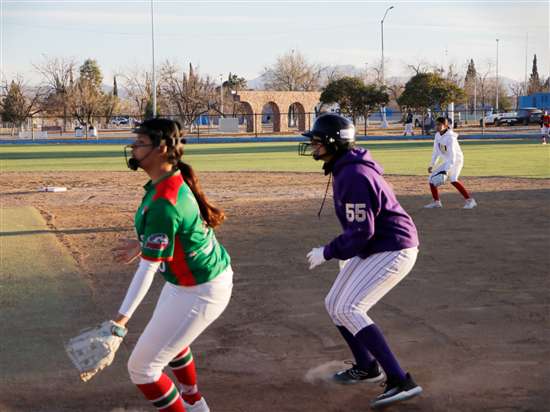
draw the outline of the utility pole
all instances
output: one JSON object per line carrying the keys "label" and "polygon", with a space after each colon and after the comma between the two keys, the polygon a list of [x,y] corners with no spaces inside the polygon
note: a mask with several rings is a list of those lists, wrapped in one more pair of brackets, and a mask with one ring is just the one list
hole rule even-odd
{"label": "utility pole", "polygon": [[497,113],[498,113],[499,107],[499,39],[496,39],[496,97],[495,108]]}
{"label": "utility pole", "polygon": [[394,6],[391,6],[387,8],[381,21],[381,81],[382,85],[385,85],[384,66],[384,28],[383,24],[387,14],[390,10],[394,8]]}
{"label": "utility pole", "polygon": [[153,0],[151,0],[151,28],[152,50],[152,89],[153,111],[153,118],[157,118],[157,95],[156,97],[157,91],[156,83],[155,64],[155,54],[154,31],[154,23],[153,4]]}
{"label": "utility pole", "polygon": [[223,103],[223,74],[220,74],[220,109],[222,117],[223,117],[224,110]]}
{"label": "utility pole", "polygon": [[[394,5],[387,8],[381,21],[381,82],[382,86],[385,86],[384,61],[384,28],[383,24],[387,14],[390,10],[394,8]],[[388,123],[386,119],[386,110],[385,106],[381,106],[381,113],[382,117],[381,126],[383,128],[388,128]]]}

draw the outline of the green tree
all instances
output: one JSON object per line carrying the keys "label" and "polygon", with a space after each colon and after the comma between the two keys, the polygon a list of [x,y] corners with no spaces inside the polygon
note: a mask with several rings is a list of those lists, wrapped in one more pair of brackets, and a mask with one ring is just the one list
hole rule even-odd
{"label": "green tree", "polygon": [[356,77],[345,77],[331,82],[325,87],[320,97],[320,101],[327,104],[334,103],[338,103],[340,107],[341,112],[351,117],[354,121],[359,116],[363,116],[367,117],[370,112],[381,105],[387,104],[389,100],[389,96],[384,87],[378,86],[373,84],[369,85],[365,85],[363,81]]}
{"label": "green tree", "polygon": [[537,63],[537,57],[535,53],[533,60],[532,67],[532,72],[529,79],[528,83],[527,94],[531,94],[542,91],[542,86],[538,72]]}
{"label": "green tree", "polygon": [[116,76],[114,76],[113,83],[113,96],[119,97],[118,96],[118,88]]}
{"label": "green tree", "polygon": [[476,92],[477,71],[473,60],[472,58],[468,64],[468,66],[464,81],[464,90],[467,100],[467,104],[470,110],[472,114],[474,110],[474,96]]}
{"label": "green tree", "polygon": [[7,82],[2,85],[2,90],[0,104],[1,117],[3,121],[13,123],[12,134],[15,128],[20,128],[26,119],[42,111],[43,103],[45,92],[43,88],[38,88],[30,89],[26,87],[22,79],[18,77],[16,80],[12,80],[9,84]]}
{"label": "green tree", "polygon": [[89,82],[94,87],[100,91],[103,79],[103,77],[100,68],[96,60],[92,59],[87,59],[79,69],[80,73],[80,80],[82,81]]}
{"label": "green tree", "polygon": [[[145,107],[145,111],[143,115],[145,120],[153,118],[153,101],[152,96],[151,98],[147,100],[147,103]],[[159,117],[161,116],[160,111],[161,113],[160,106],[160,102],[158,98],[157,100],[157,107],[156,116]]]}
{"label": "green tree", "polygon": [[79,69],[80,76],[72,87],[70,99],[70,103],[73,114],[81,124],[92,125],[95,117],[105,111],[106,98],[101,86],[102,86],[103,77],[100,69],[96,61],[92,59],[87,59]]}
{"label": "green tree", "polygon": [[237,92],[237,95],[239,90],[245,90],[247,87],[247,83],[246,79],[230,72],[227,80],[223,82],[223,87],[228,89],[229,91],[233,90]]}
{"label": "green tree", "polygon": [[442,78],[441,76],[435,73],[419,73],[414,76],[406,83],[404,92],[399,98],[399,104],[413,109],[419,112],[426,113],[427,109],[442,109],[449,103],[453,102],[457,103],[463,101],[465,91],[452,82]]}

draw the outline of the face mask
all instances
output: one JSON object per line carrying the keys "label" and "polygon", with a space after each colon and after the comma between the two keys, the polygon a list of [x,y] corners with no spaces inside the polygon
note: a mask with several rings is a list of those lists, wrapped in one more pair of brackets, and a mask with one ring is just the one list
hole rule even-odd
{"label": "face mask", "polygon": [[154,150],[150,150],[142,159],[138,159],[134,157],[131,154],[127,153],[133,149],[131,148],[138,147],[142,147],[153,146],[153,144],[143,144],[139,145],[131,144],[133,145],[128,145],[124,147],[124,154],[126,163],[128,168],[135,171],[139,168],[140,164],[140,162],[147,158],[153,151]]}

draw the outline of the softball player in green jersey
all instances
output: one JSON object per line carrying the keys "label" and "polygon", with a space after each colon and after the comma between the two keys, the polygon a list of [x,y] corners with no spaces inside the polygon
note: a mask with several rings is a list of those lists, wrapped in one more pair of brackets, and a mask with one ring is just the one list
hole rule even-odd
{"label": "softball player in green jersey", "polygon": [[[140,262],[115,321],[122,325],[126,324],[149,289],[155,273],[159,272],[166,280],[152,317],[140,337],[128,361],[129,377],[160,412],[204,412],[209,410],[205,400],[198,390],[195,366],[189,346],[225,309],[231,297],[233,274],[228,253],[217,240],[213,229],[222,223],[225,214],[207,200],[191,167],[182,161],[184,140],[178,123],[172,120],[156,118],[144,122],[133,132],[137,134],[135,143],[124,149],[128,167],[134,170],[142,168],[152,179],[144,186],[145,194],[135,216],[135,227],[139,240],[129,241],[114,249],[116,260],[128,263],[140,256]],[[167,365],[171,368],[180,385],[180,391],[163,371]]]}

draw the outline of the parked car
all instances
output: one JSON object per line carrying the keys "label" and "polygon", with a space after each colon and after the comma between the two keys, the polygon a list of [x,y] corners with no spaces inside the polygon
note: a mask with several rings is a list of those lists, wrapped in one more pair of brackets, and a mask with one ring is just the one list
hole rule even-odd
{"label": "parked car", "polygon": [[502,124],[514,124],[517,114],[516,112],[496,113],[490,112],[484,116],[480,121],[480,125],[481,127],[489,125],[493,125],[498,126]]}
{"label": "parked car", "polygon": [[480,126],[482,127],[485,125],[494,125],[496,120],[498,116],[497,114],[490,112],[480,119]]}
{"label": "parked car", "polygon": [[520,108],[517,113],[514,124],[520,124],[524,125],[533,124],[533,123],[537,124],[541,123],[542,118],[543,114],[542,110],[532,107],[527,108]]}
{"label": "parked car", "polygon": [[118,116],[119,117],[114,117],[111,119],[111,123],[118,126],[121,125],[125,125],[129,124],[129,119],[128,117]]}
{"label": "parked car", "polygon": [[517,112],[505,112],[507,113],[502,113],[498,115],[495,121],[495,125],[498,126],[503,124],[512,125],[516,123],[517,119]]}

